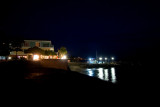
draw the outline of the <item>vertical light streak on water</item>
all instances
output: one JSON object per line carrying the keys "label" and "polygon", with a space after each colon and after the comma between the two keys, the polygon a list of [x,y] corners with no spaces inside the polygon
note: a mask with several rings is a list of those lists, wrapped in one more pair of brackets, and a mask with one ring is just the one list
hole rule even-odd
{"label": "vertical light streak on water", "polygon": [[111,69],[111,81],[112,83],[116,83],[117,82],[116,77],[115,68],[113,66]]}
{"label": "vertical light streak on water", "polygon": [[96,69],[98,70],[98,78],[102,79],[103,81],[104,77],[103,68]]}
{"label": "vertical light streak on water", "polygon": [[104,77],[105,81],[109,81],[109,73],[107,68],[106,70],[105,68],[104,73],[105,79]]}
{"label": "vertical light streak on water", "polygon": [[88,73],[89,76],[93,76],[94,74],[92,70],[91,69],[87,69]]}

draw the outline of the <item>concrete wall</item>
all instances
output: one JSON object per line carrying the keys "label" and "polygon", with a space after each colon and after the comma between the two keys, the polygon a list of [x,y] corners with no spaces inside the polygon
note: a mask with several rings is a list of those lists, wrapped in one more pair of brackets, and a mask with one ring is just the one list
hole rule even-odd
{"label": "concrete wall", "polygon": [[50,68],[61,69],[65,70],[69,70],[68,64],[67,60],[55,59],[42,59],[40,62],[43,67]]}

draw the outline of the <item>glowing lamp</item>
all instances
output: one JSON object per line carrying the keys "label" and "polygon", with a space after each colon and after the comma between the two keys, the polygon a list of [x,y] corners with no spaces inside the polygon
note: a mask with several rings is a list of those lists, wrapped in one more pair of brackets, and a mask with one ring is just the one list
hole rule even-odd
{"label": "glowing lamp", "polygon": [[13,57],[8,57],[9,60],[13,59],[11,58]]}
{"label": "glowing lamp", "polygon": [[114,60],[114,57],[110,58],[113,60]]}
{"label": "glowing lamp", "polygon": [[34,61],[38,61],[39,59],[39,55],[34,55],[33,58]]}
{"label": "glowing lamp", "polygon": [[60,59],[67,59],[67,56],[65,55]]}
{"label": "glowing lamp", "polygon": [[99,60],[102,60],[102,57],[100,57]]}

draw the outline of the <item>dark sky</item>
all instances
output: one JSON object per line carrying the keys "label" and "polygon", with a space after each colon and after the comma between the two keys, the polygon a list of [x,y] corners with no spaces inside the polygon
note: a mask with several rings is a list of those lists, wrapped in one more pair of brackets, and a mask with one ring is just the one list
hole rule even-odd
{"label": "dark sky", "polygon": [[89,57],[95,57],[96,50],[98,51],[98,55],[111,56],[125,55],[126,54],[134,51],[137,49],[144,49],[148,47],[156,45],[160,39],[160,23],[159,6],[158,2],[150,1],[150,2],[138,0],[139,1],[133,0],[135,1],[128,0],[124,1],[120,0],[89,0],[91,1],[83,0],[79,0],[67,1],[55,0],[49,1],[45,0],[43,1],[37,0],[39,1],[30,0],[15,1],[6,1],[3,3],[1,3],[1,18],[0,31],[3,32],[7,36],[12,37],[16,37],[18,36],[31,39],[45,39],[52,40],[54,46],[56,50],[62,46],[68,47],[69,54],[74,56]]}

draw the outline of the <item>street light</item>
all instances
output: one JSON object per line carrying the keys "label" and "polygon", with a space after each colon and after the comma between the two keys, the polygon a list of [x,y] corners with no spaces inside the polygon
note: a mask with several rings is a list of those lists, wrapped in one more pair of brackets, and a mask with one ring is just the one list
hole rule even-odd
{"label": "street light", "polygon": [[104,59],[107,60],[107,58]]}
{"label": "street light", "polygon": [[113,60],[114,60],[114,57],[110,58]]}
{"label": "street light", "polygon": [[100,57],[99,60],[102,60],[102,57]]}

